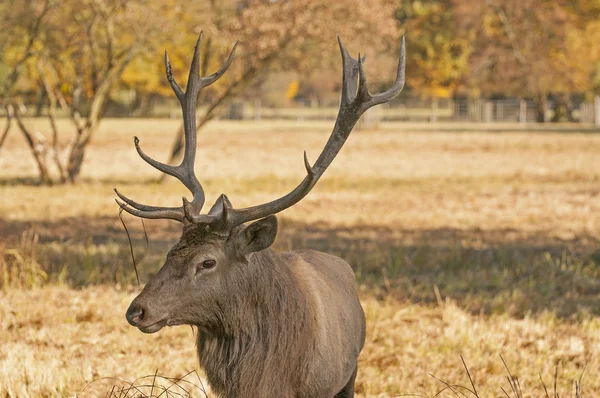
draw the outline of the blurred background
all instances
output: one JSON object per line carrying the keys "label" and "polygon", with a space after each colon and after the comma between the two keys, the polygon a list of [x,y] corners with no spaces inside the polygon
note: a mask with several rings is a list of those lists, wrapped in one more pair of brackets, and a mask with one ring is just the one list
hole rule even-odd
{"label": "blurred background", "polygon": [[[137,156],[131,137],[138,136],[144,151],[162,162],[179,162],[182,146],[181,110],[165,76],[163,51],[168,50],[175,78],[184,87],[196,39],[202,30],[201,74],[210,75],[222,65],[237,39],[236,57],[226,75],[199,95],[196,172],[211,202],[225,192],[236,207],[261,203],[288,193],[303,177],[302,150],[315,160],[327,140],[336,117],[342,87],[338,34],[352,55],[367,54],[366,70],[371,92],[384,91],[394,80],[402,34],[407,36],[406,85],[399,97],[366,113],[334,163],[308,197],[280,215],[281,227],[274,247],[279,250],[318,249],[343,257],[354,267],[369,328],[356,385],[359,397],[389,397],[404,394],[455,396],[457,390],[475,396],[552,396],[555,382],[560,395],[594,396],[600,392],[600,27],[599,0],[263,0],[143,0],[3,0],[0,11],[0,395],[11,397],[66,396],[148,396],[164,390],[144,390],[143,385],[174,383],[153,375],[185,379],[180,394],[212,396],[193,386],[204,383],[195,354],[193,329],[179,327],[146,336],[128,325],[123,314],[132,298],[160,267],[166,253],[182,232],[179,223],[119,217],[113,187],[142,203],[176,207],[187,190],[178,182],[160,175]],[[474,389],[469,378],[473,377],[478,393],[449,388],[444,382]],[[517,378],[522,394],[511,388],[511,377]]]}

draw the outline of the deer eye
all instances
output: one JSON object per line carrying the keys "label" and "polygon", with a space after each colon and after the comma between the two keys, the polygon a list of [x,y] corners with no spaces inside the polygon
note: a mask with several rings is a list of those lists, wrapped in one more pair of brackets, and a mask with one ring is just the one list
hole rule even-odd
{"label": "deer eye", "polygon": [[216,265],[216,261],[211,259],[207,260],[206,260],[202,263],[202,267],[206,269],[208,269],[212,268]]}

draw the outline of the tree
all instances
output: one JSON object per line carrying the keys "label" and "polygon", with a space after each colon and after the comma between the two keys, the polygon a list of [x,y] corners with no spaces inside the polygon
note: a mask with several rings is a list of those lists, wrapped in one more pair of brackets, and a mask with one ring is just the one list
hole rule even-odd
{"label": "tree", "polygon": [[[38,32],[35,48],[27,59],[21,62],[26,65],[28,81],[36,88],[43,90],[49,103],[48,115],[52,131],[52,138],[50,142],[34,136],[19,113],[15,113],[17,124],[28,142],[39,169],[40,181],[45,183],[77,181],[87,148],[97,130],[112,88],[118,83],[125,68],[137,54],[150,50],[156,44],[155,40],[160,33],[165,40],[168,36],[168,30],[157,32],[153,20],[159,16],[168,15],[169,6],[160,2],[138,3],[125,0],[87,0],[81,1],[69,0],[59,3],[54,1],[45,16],[43,23],[38,24]],[[60,159],[58,152],[59,131],[54,119],[57,106],[61,107],[69,116],[74,130],[74,135],[67,148],[65,159]],[[47,154],[56,165],[59,175],[56,179],[50,175]],[[18,62],[14,62],[13,68],[18,67]]]}
{"label": "tree", "polygon": [[407,40],[410,48],[410,53],[407,57],[407,69],[411,71],[411,78],[407,83],[412,90],[425,96],[442,97],[450,96],[457,91],[466,70],[469,54],[469,41],[467,36],[458,29],[454,7],[450,0],[399,1],[396,11],[396,17],[404,31],[408,32]]}
{"label": "tree", "polygon": [[581,68],[574,68],[570,58],[573,53],[570,47],[573,38],[581,34],[580,16],[573,12],[572,2],[565,0],[548,1],[544,0],[489,0],[478,2],[469,2],[462,0],[454,0],[460,29],[464,32],[468,32],[472,50],[469,60],[470,68],[469,72],[465,77],[472,90],[479,94],[489,95],[501,93],[507,95],[533,97],[538,105],[537,114],[538,121],[545,121],[548,95],[554,94],[557,99],[574,92],[585,91],[589,86],[589,73]]}
{"label": "tree", "polygon": [[[41,2],[31,2],[21,3],[13,1],[0,6],[0,14],[2,18],[0,22],[0,29],[8,33],[3,36],[0,45],[2,52],[2,67],[0,76],[3,82],[0,86],[0,103],[4,106],[6,114],[6,123],[0,138],[0,149],[1,149],[10,130],[12,119],[15,115],[19,126],[23,125],[18,115],[21,108],[17,103],[17,95],[15,87],[25,68],[27,63],[36,53],[42,34],[42,27],[55,5],[48,0]],[[40,180],[44,182],[49,181],[49,175],[41,154],[31,134],[22,129],[24,136],[38,167]]]}
{"label": "tree", "polygon": [[582,93],[586,95],[589,99],[595,95],[600,94],[600,47],[598,44],[600,41],[600,1],[596,0],[574,0],[567,5],[569,11],[575,15],[575,28],[568,33],[567,40],[568,53],[563,54],[562,61],[565,66],[566,70],[574,70],[582,80],[579,84]]}

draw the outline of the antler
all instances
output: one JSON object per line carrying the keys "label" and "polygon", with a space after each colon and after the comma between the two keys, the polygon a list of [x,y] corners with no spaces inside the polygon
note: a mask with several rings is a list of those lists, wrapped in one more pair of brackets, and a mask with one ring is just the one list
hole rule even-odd
{"label": "antler", "polygon": [[371,107],[390,101],[398,95],[404,87],[405,77],[405,38],[402,39],[396,79],[392,87],[383,93],[372,95],[368,91],[366,77],[363,66],[366,57],[351,58],[338,36],[343,66],[341,106],[331,136],[314,165],[311,166],[304,151],[304,162],[307,174],[303,181],[292,191],[279,199],[257,206],[241,209],[233,209],[226,195],[221,195],[208,214],[201,215],[200,211],[204,203],[204,192],[194,173],[194,163],[196,147],[196,128],[195,113],[197,96],[201,89],[213,83],[224,74],[232,61],[237,44],[235,44],[227,61],[215,74],[203,78],[199,77],[199,51],[202,33],[196,45],[186,92],[182,91],[173,78],[168,57],[165,53],[167,77],[182,107],[184,119],[185,143],[185,152],[183,162],[178,166],[169,166],[150,158],[139,148],[139,141],[136,136],[134,140],[139,155],[148,163],[159,170],[179,179],[195,196],[191,202],[184,198],[182,207],[159,207],[142,205],[115,191],[125,203],[116,201],[123,209],[131,214],[145,218],[164,218],[206,225],[207,230],[226,230],[250,221],[262,218],[289,208],[307,195],[329,166],[342,147],[361,115]]}
{"label": "antler", "polygon": [[117,200],[118,205],[129,213],[136,216],[153,219],[172,219],[184,222],[192,216],[199,215],[205,200],[204,191],[195,174],[194,167],[196,151],[196,108],[198,95],[201,90],[215,82],[227,71],[233,60],[238,42],[235,43],[227,60],[217,72],[207,77],[201,77],[199,72],[200,56],[200,48],[202,36],[202,31],[196,43],[185,94],[174,79],[168,54],[165,50],[165,67],[168,80],[180,103],[183,111],[185,147],[184,156],[180,165],[173,166],[162,163],[151,158],[143,152],[139,145],[139,139],[134,137],[135,148],[142,159],[157,169],[180,180],[190,191],[193,195],[192,203],[183,198],[183,205],[179,207],[159,207],[140,204],[123,195],[115,189],[116,193],[124,203]]}
{"label": "antler", "polygon": [[212,211],[206,215],[194,215],[192,207],[184,204],[185,215],[191,222],[208,224],[214,229],[231,228],[249,221],[259,219],[286,209],[298,202],[308,194],[339,152],[361,115],[371,107],[390,101],[398,95],[403,88],[405,80],[405,38],[402,38],[398,68],[395,82],[389,90],[372,96],[368,91],[366,77],[363,66],[366,57],[351,58],[338,36],[343,65],[343,74],[341,103],[337,118],[331,135],[322,152],[313,166],[311,166],[304,151],[304,162],[307,174],[303,181],[292,191],[279,199],[257,206],[241,209],[232,209],[225,195],[221,196],[215,205],[220,203],[222,207],[221,211]]}

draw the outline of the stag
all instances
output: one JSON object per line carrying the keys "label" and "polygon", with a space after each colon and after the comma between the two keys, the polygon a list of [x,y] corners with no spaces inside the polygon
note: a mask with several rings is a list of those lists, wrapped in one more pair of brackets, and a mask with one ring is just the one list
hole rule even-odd
{"label": "stag", "polygon": [[172,219],[183,223],[183,235],[169,252],[161,269],[145,286],[127,309],[126,316],[129,323],[145,333],[155,333],[165,326],[190,325],[197,327],[197,353],[212,390],[221,397],[235,398],[258,397],[320,398],[353,397],[359,357],[365,341],[365,316],[356,292],[353,269],[342,259],[325,253],[308,250],[279,253],[269,248],[275,240],[277,232],[276,214],[294,205],[308,194],[334,159],[362,114],[371,107],[395,98],[404,86],[405,45],[403,37],[395,82],[389,90],[375,95],[369,94],[363,65],[365,57],[352,58],[338,37],[343,66],[341,105],[331,136],[315,163],[311,165],[304,152],[305,177],[295,189],[280,198],[264,204],[235,209],[223,193],[206,214],[200,214],[206,197],[194,170],[196,147],[196,102],[200,90],[218,80],[226,71],[234,58],[236,43],[224,65],[214,74],[204,77],[199,74],[201,34],[196,44],[185,93],[173,78],[167,52],[165,58],[167,77],[182,107],[185,133],[185,150],[181,165],[173,166],[155,161],[141,150],[138,138],[134,137],[135,148],[142,159],[157,169],[180,180],[194,196],[191,202],[184,197],[181,207],[157,207],[137,203],[115,190],[119,207],[132,215],[149,219]]}

